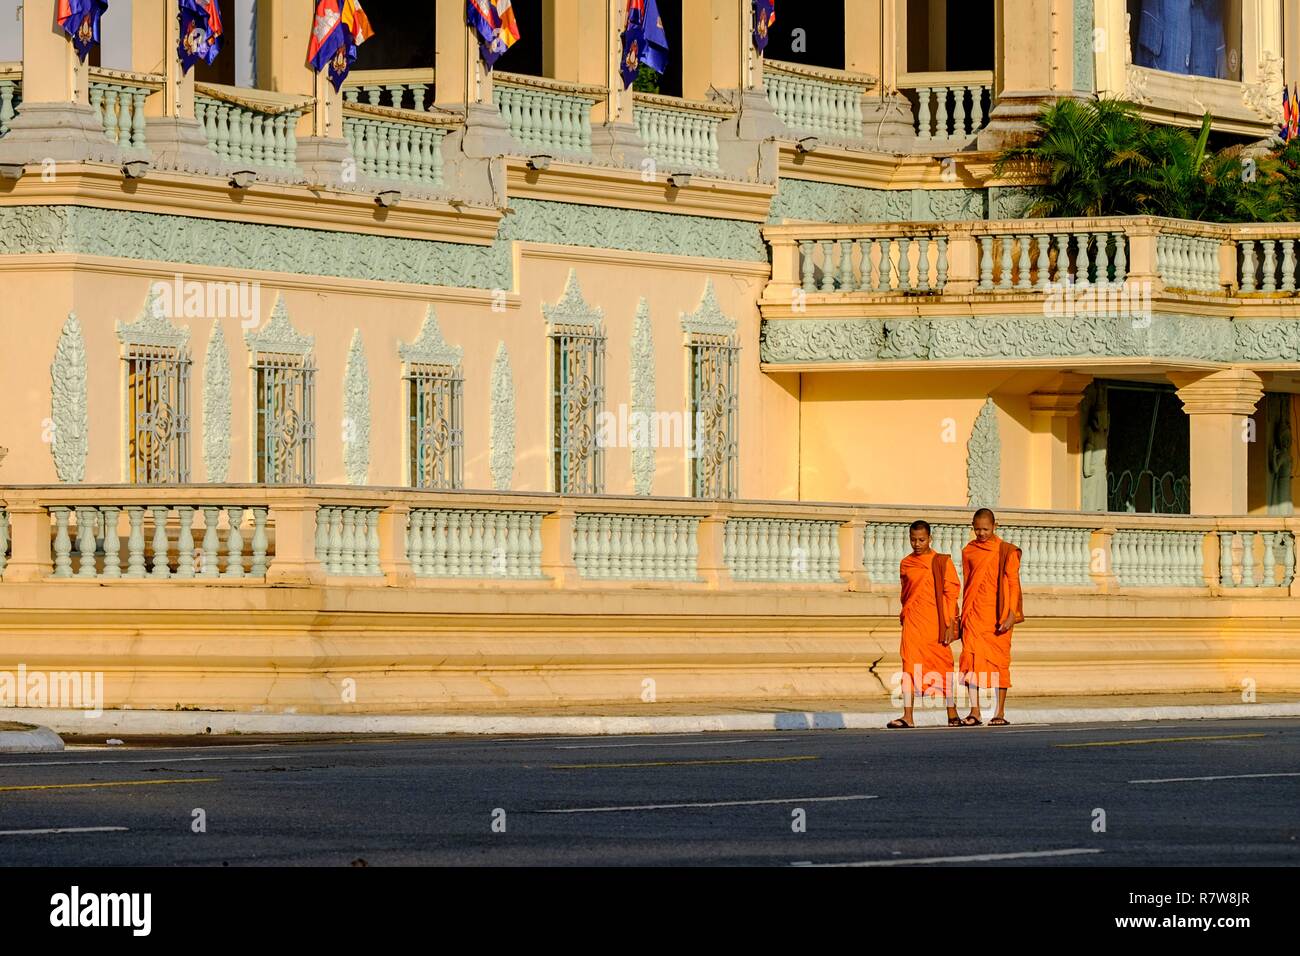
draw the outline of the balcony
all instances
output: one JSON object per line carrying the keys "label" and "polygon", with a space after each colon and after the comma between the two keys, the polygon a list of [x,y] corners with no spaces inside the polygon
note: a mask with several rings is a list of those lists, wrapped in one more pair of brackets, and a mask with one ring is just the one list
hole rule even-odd
{"label": "balcony", "polygon": [[899,85],[913,105],[917,141],[916,151],[965,149],[987,124],[992,108],[992,73],[985,71],[965,72],[935,72],[906,74],[899,79]]}
{"label": "balcony", "polygon": [[590,158],[592,153],[591,108],[605,97],[604,87],[566,83],[544,78],[499,72],[494,74],[493,99],[523,154],[542,153],[572,158]]}
{"label": "balcony", "polygon": [[808,66],[774,60],[763,60],[764,83],[769,101],[777,115],[797,136],[812,135],[850,144],[861,141],[863,136],[863,96],[875,86],[875,78],[863,74]]}
{"label": "balcony", "polygon": [[250,166],[259,171],[296,171],[297,154],[296,130],[299,117],[312,108],[313,99],[269,92],[214,84],[195,84],[195,113],[204,130],[210,150],[230,166]]}
{"label": "balcony", "polygon": [[1188,367],[1247,361],[1254,368],[1284,370],[1300,358],[1300,315],[1290,303],[1300,288],[1296,244],[1300,230],[1297,224],[1232,226],[1145,217],[1008,221],[767,226],[764,233],[772,249],[773,277],[760,302],[764,325],[763,360],[769,365],[886,364],[899,360],[1031,359],[1041,365],[1072,365],[1082,358],[1147,362]]}

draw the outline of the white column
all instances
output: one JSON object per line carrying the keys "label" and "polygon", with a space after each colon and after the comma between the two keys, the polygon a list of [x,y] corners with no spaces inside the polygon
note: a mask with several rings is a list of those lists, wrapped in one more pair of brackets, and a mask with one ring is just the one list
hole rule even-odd
{"label": "white column", "polygon": [[235,65],[235,86],[249,88],[256,88],[256,10],[257,0],[233,0],[232,7],[234,35],[229,38]]}
{"label": "white column", "polygon": [[127,71],[133,70],[132,32],[133,28],[133,0],[113,0],[101,21],[100,61],[103,68]]}

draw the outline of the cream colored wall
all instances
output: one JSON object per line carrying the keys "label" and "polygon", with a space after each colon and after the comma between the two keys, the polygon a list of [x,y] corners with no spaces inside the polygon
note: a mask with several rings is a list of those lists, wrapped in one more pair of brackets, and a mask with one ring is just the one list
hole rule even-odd
{"label": "cream colored wall", "polygon": [[[185,268],[184,281],[260,281],[258,329],[269,319],[277,297],[283,296],[291,322],[298,331],[316,337],[316,483],[345,485],[343,383],[352,331],[360,327],[370,376],[371,424],[369,485],[406,485],[403,383],[397,343],[414,341],[431,303],[447,343],[464,348],[464,486],[490,489],[490,385],[498,343],[505,342],[515,385],[516,418],[514,490],[551,491],[548,339],[542,306],[560,300],[570,268],[575,268],[586,302],[604,309],[607,340],[606,408],[616,413],[621,402],[631,406],[630,347],[638,301],[647,297],[656,347],[657,411],[686,413],[688,368],[681,313],[696,311],[710,278],[723,312],[736,320],[741,349],[739,366],[741,493],[749,497],[794,496],[793,455],[776,456],[781,464],[769,476],[767,444],[794,448],[795,398],[771,383],[759,369],[757,299],[762,287],[761,266],[728,275],[728,263],[614,253],[566,259],[561,247],[521,247],[516,255],[518,292],[494,293]],[[90,439],[85,481],[92,483],[124,482],[125,431],[121,350],[115,324],[136,322],[153,282],[171,282],[175,272],[163,265],[109,260],[54,265],[47,257],[39,270],[35,258],[11,263],[0,305],[0,372],[9,388],[9,412],[0,428],[0,445],[11,450],[3,472],[7,483],[56,482],[49,445],[41,438],[51,412],[50,366],[67,312],[77,313],[86,344]],[[238,316],[220,319],[231,365],[232,443],[230,482],[252,482],[255,477],[253,395],[245,333]],[[191,478],[203,482],[203,381],[213,318],[176,318],[172,324],[191,330]],[[668,497],[689,494],[686,454],[682,447],[657,450],[654,494]],[[606,492],[632,494],[631,448],[606,449]]]}
{"label": "cream colored wall", "polygon": [[[967,442],[987,395],[1006,379],[1006,373],[951,372],[941,373],[899,372],[810,373],[802,377],[801,498],[811,501],[853,501],[889,504],[965,505],[967,498]],[[1027,395],[995,395],[1002,448],[1001,505],[1024,508],[1030,500],[1030,416]]]}

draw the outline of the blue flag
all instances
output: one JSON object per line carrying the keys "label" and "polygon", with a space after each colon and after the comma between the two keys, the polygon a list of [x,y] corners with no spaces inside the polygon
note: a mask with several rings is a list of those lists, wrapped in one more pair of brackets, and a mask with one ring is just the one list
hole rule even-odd
{"label": "blue flag", "polygon": [[59,25],[71,39],[74,47],[80,58],[84,62],[93,46],[100,42],[100,21],[108,6],[107,0],[58,0],[56,8],[56,18]]}
{"label": "blue flag", "polygon": [[211,65],[219,53],[223,31],[220,12],[217,0],[179,0],[180,34],[178,52],[183,74],[201,61]]}
{"label": "blue flag", "polygon": [[626,24],[623,39],[621,74],[626,88],[635,80],[640,64],[644,64],[659,74],[666,72],[668,61],[668,41],[657,7],[656,0],[629,0]]}
{"label": "blue flag", "polygon": [[754,0],[754,31],[753,35],[754,45],[757,51],[762,55],[767,44],[770,27],[775,21],[775,0]]}

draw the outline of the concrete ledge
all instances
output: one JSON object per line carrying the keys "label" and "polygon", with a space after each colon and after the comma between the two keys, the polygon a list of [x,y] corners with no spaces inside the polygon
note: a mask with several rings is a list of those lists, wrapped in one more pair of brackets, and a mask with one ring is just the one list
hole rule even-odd
{"label": "concrete ledge", "polygon": [[[586,715],[529,716],[278,715],[223,712],[109,711],[90,719],[82,711],[21,709],[12,712],[17,716],[39,717],[44,723],[66,734],[115,736],[265,734],[558,735],[676,734],[680,733],[786,731],[816,729],[880,729],[897,711],[841,712],[769,712],[693,715],[604,716]],[[1054,724],[1204,719],[1300,717],[1300,702],[1223,705],[1082,707],[1008,707],[1007,717],[1014,724]],[[940,726],[947,722],[943,708],[916,711],[917,726]]]}
{"label": "concrete ledge", "polygon": [[21,754],[55,752],[61,751],[65,748],[62,739],[53,731],[47,727],[28,724],[17,724],[0,722],[0,753],[9,754]]}

